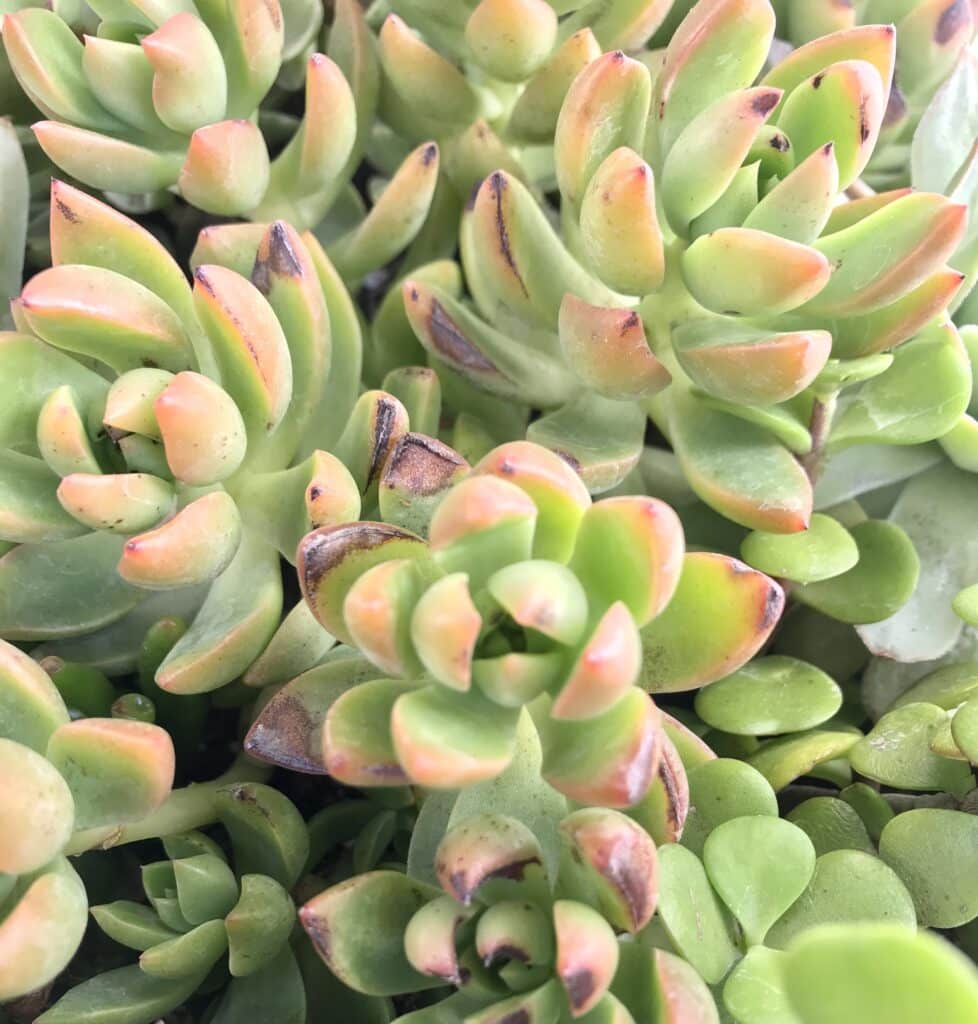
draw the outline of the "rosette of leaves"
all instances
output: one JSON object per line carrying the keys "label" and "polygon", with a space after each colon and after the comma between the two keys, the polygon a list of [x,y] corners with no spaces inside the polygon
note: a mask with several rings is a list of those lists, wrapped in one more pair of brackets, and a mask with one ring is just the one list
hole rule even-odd
{"label": "rosette of leaves", "polygon": [[[432,283],[430,271],[404,283],[403,300],[410,325],[430,355],[488,393],[545,413],[528,427],[527,437],[573,456],[592,492],[614,488],[634,468],[641,453],[648,412],[672,446],[688,483],[703,501],[744,528],[773,533],[803,532],[812,520],[812,476],[824,451],[870,441],[907,446],[944,434],[964,410],[971,387],[963,348],[954,326],[940,318],[961,286],[963,271],[945,266],[960,250],[966,209],[936,193],[887,193],[837,205],[871,157],[884,118],[895,57],[893,28],[876,24],[836,33],[795,50],[760,78],[776,24],[768,1],[704,0],[689,11],[655,69],[615,51],[593,61],[577,76],[564,100],[556,128],[554,159],[561,200],[562,238],[553,229],[549,212],[505,167],[486,177],[463,218],[460,242],[465,281],[475,309],[457,298],[458,284]],[[926,388],[919,388],[918,359],[934,368]],[[872,419],[886,393],[887,429]],[[722,74],[714,73],[718,53],[729,54]]]}
{"label": "rosette of leaves", "polygon": [[[8,60],[25,94],[48,119],[32,126],[41,146],[57,167],[82,183],[111,193],[123,205],[142,210],[160,205],[169,190],[210,214],[266,220],[284,217],[301,229],[317,225],[340,198],[338,218],[343,229],[363,228],[364,206],[349,187],[374,116],[378,74],[372,39],[358,4],[351,0],[338,2],[329,33],[329,54],[311,53],[323,16],[322,5],[296,0],[286,4],[244,1],[203,9],[178,3],[95,5],[94,24],[81,42],[57,11],[28,6],[6,17],[3,35]],[[283,85],[304,85],[305,112],[301,122],[285,111],[269,110],[259,124],[259,107],[286,63]],[[393,192],[418,190],[417,205],[427,207],[415,160],[408,161]],[[292,65],[304,65],[298,77]],[[268,147],[279,150],[272,160]]]}
{"label": "rosette of leaves", "polygon": [[532,829],[518,819],[501,814],[470,814],[452,822],[434,852],[434,873],[430,879],[386,871],[371,872],[326,890],[303,906],[299,919],[335,975],[354,989],[382,996],[430,992],[429,1006],[397,1018],[406,1024],[440,1021],[446,1024],[502,1024],[505,1020],[614,1022],[620,1024],[657,1019],[677,1023],[694,1019],[683,1014],[700,1002],[711,1003],[706,985],[675,956],[620,939],[638,933],[650,919],[657,899],[657,860],[654,842],[633,820],[613,810],[592,808],[575,811],[558,822],[559,859],[552,868]]}
{"label": "rosette of leaves", "polygon": [[199,831],[166,835],[161,841],[167,858],[142,865],[141,878],[146,902],[119,900],[92,908],[92,915],[105,935],[140,955],[137,963],[99,974],[71,990],[38,1019],[46,1024],[75,1021],[83,1014],[86,1020],[149,1024],[196,997],[206,998],[208,1020],[232,1021],[247,1013],[263,1019],[302,1024],[306,1019],[306,990],[291,942],[296,911],[290,892],[304,869],[310,844],[304,820],[291,802],[276,789],[253,782],[220,787],[214,797],[216,813],[230,840],[231,859],[214,839]]}
{"label": "rosette of leaves", "polygon": [[[266,647],[279,625],[283,600],[279,558],[294,559],[296,543],[311,526],[354,519],[394,440],[408,429],[407,410],[393,395],[376,391],[359,400],[360,335],[354,306],[316,239],[277,221],[244,242],[246,277],[216,262],[196,267],[193,288],[164,249],[144,228],[81,192],[56,182],[52,194],[52,268],[33,278],[13,305],[17,330],[0,341],[3,375],[11,388],[0,428],[0,535],[10,549],[0,563],[0,635],[21,642],[45,641],[44,654],[103,665],[114,673],[133,669],[146,628],[161,618],[176,616],[191,622],[156,672],[159,684],[176,693],[214,690],[243,673]],[[332,643],[302,609],[288,618],[273,652],[297,654],[295,643],[313,632],[315,641],[301,649],[298,671],[315,663]],[[241,260],[239,249],[224,250],[225,264]]]}
{"label": "rosette of leaves", "polygon": [[666,16],[672,0],[553,2],[546,0],[464,0],[448,8],[415,0],[399,0],[376,6],[368,17],[377,30],[377,49],[382,74],[378,113],[381,124],[371,140],[369,155],[380,166],[391,163],[405,147],[434,137],[446,148],[445,176],[428,233],[431,240],[455,229],[458,213],[472,186],[497,166],[505,166],[522,179],[544,185],[553,170],[545,148],[552,143],[560,104],[574,76],[606,49],[620,47],[631,50],[642,47]]}
{"label": "rosette of leaves", "polygon": [[170,792],[174,774],[174,749],[168,734],[159,727],[142,722],[105,717],[71,717],[58,687],[35,661],[11,645],[0,640],[0,833],[0,1001],[6,1002],[48,984],[65,967],[81,941],[86,926],[87,896],[81,880],[64,855],[77,831],[98,827],[111,831],[147,817],[161,805]]}
{"label": "rosette of leaves", "polygon": [[[685,554],[682,530],[675,512],[656,498],[624,496],[593,503],[581,480],[562,458],[539,446],[519,441],[495,449],[471,470],[443,445],[414,442],[413,474],[439,483],[440,490],[419,498],[381,480],[380,507],[386,518],[317,529],[301,540],[298,559],[300,584],[312,613],[331,635],[360,651],[375,668],[350,658],[300,677],[273,698],[252,730],[251,749],[279,763],[315,759],[336,779],[353,786],[415,784],[452,789],[498,776],[513,759],[522,707],[531,708],[544,745],[543,775],[553,787],[579,801],[622,807],[638,804],[655,777],[665,748],[659,711],[640,688],[684,690],[725,674],[751,657],[770,635],[784,604],[776,583],[734,559],[708,553]],[[700,616],[712,605],[728,624],[705,639]],[[387,463],[392,474],[406,460],[396,452]],[[296,723],[295,737],[275,722]]]}
{"label": "rosette of leaves", "polygon": [[778,16],[777,35],[799,47],[820,37],[874,23],[892,23],[896,30],[897,49],[893,81],[877,149],[862,175],[863,181],[878,190],[905,186],[910,183],[911,142],[921,117],[966,51],[974,35],[978,10],[970,0],[871,0],[858,4],[841,4],[825,0],[774,0]]}

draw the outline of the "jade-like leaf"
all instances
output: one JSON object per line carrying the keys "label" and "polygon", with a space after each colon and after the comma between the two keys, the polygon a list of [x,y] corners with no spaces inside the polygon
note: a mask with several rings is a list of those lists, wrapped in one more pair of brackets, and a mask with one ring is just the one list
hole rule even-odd
{"label": "jade-like leaf", "polygon": [[753,660],[733,674],[700,690],[695,697],[696,712],[708,725],[728,733],[759,736],[800,731],[818,726],[832,717],[842,705],[842,691],[828,675],[815,667],[799,660],[778,654]]}
{"label": "jade-like leaf", "polygon": [[381,671],[364,658],[352,657],[328,662],[301,674],[277,691],[260,710],[245,739],[245,750],[254,757],[292,770],[315,774],[326,773],[323,757],[323,727],[328,711],[338,698],[359,684],[379,677]]}
{"label": "jade-like leaf", "polygon": [[964,924],[978,915],[978,872],[974,869],[978,837],[978,823],[973,816],[960,811],[931,808],[916,808],[896,816],[884,829],[880,839],[880,856],[898,874],[912,895],[921,926],[943,928]]}
{"label": "jade-like leaf", "polygon": [[947,1024],[970,1024],[978,1013],[978,985],[971,962],[940,937],[885,924],[826,925],[805,933],[790,947],[782,969],[789,1000],[803,1024],[837,1024],[841,1021],[858,1021],[862,1024],[913,1024],[932,1019]]}
{"label": "jade-like leaf", "polygon": [[946,791],[957,794],[967,792],[975,783],[968,764],[936,755],[931,749],[931,743],[938,731],[948,720],[947,712],[935,705],[926,703],[911,703],[897,708],[884,715],[868,735],[850,749],[848,755],[854,770],[869,778],[900,789]]}
{"label": "jade-like leaf", "polygon": [[776,796],[770,784],[758,771],[742,761],[728,758],[716,758],[689,769],[688,775],[690,808],[682,836],[682,845],[701,856],[706,839],[715,828],[729,820],[744,816],[778,816],[778,808]]}
{"label": "jade-like leaf", "polygon": [[224,993],[211,1020],[215,1024],[235,1024],[244,1019],[272,1019],[283,1024],[303,1024],[306,1020],[306,996],[301,975],[293,953],[287,944],[282,946],[276,957],[259,971],[244,977],[234,977]]}
{"label": "jade-like leaf", "polygon": [[392,871],[379,871],[355,877],[327,890],[306,903],[299,912],[301,922],[317,950],[339,979],[356,990],[375,995],[389,995],[434,987],[443,983],[441,979],[426,977],[412,968],[404,952],[404,932],[411,918],[423,905],[440,896],[440,891]]}
{"label": "jade-like leaf", "polygon": [[801,1024],[790,1005],[781,977],[783,955],[780,951],[762,946],[755,946],[749,950],[744,958],[731,973],[723,987],[723,1003],[739,1024]]}
{"label": "jade-like leaf", "polygon": [[659,850],[660,888],[657,914],[677,951],[689,961],[706,982],[716,984],[725,976],[738,956],[724,908],[713,889],[702,864],[696,855],[683,847],[670,844]]}
{"label": "jade-like leaf", "polygon": [[0,765],[8,782],[0,796],[0,815],[4,824],[4,834],[0,842],[0,871],[9,876],[26,875],[39,870],[60,854],[70,838],[74,820],[74,803],[71,791],[56,767],[38,753],[10,739],[0,739]]}
{"label": "jade-like leaf", "polygon": [[748,816],[727,821],[712,831],[704,845],[704,864],[711,883],[742,925],[748,945],[760,944],[771,926],[794,902],[807,886],[814,870],[816,857],[812,843],[802,830],[781,819],[768,816]]}
{"label": "jade-like leaf", "polygon": [[846,849],[875,853],[875,847],[863,822],[856,810],[843,800],[834,797],[822,796],[803,801],[786,816],[787,820],[801,828],[810,837],[818,856],[837,850]]}
{"label": "jade-like leaf", "polygon": [[68,710],[58,690],[47,673],[28,655],[12,644],[0,640],[0,737],[11,740],[40,753],[45,751],[51,734],[69,720]]}
{"label": "jade-like leaf", "polygon": [[767,945],[784,949],[797,936],[818,925],[833,923],[841,924],[868,921],[901,925],[911,931],[916,927],[917,920],[911,895],[895,871],[872,853],[854,850],[837,850],[819,856],[809,886],[771,929],[766,938]]}
{"label": "jade-like leaf", "polygon": [[841,732],[816,729],[792,736],[767,742],[749,758],[749,763],[765,776],[775,791],[779,791],[797,778],[810,773],[813,769],[845,754],[862,737],[859,732]]}
{"label": "jade-like leaf", "polygon": [[209,966],[194,974],[176,979],[156,978],[143,972],[136,964],[99,974],[72,989],[38,1019],[39,1024],[111,1024],[115,1021],[152,1021],[182,1004],[199,986]]}
{"label": "jade-like leaf", "polygon": [[216,811],[231,838],[236,871],[239,875],[251,873],[267,874],[289,889],[296,883],[308,857],[309,839],[305,824],[299,812],[287,797],[269,786],[257,783],[240,783],[221,788],[216,795]]}
{"label": "jade-like leaf", "polygon": [[833,518],[822,514],[814,514],[805,532],[787,535],[755,532],[746,537],[741,547],[741,555],[747,563],[773,577],[789,579],[801,583],[810,583],[840,575],[854,567],[859,559],[859,552],[855,541],[845,528]]}
{"label": "jade-like leaf", "polygon": [[[902,492],[889,516],[891,524],[900,527],[912,544],[920,563],[920,572],[916,587],[906,602],[892,610],[889,619],[859,630],[863,640],[873,653],[901,661],[920,661],[939,657],[949,650],[961,633],[962,623],[951,608],[951,601],[961,588],[973,582],[970,569],[974,540],[972,512],[978,499],[978,481],[973,474],[963,472],[945,463],[913,478]],[[935,503],[934,496],[940,494],[940,501]]]}
{"label": "jade-like leaf", "polygon": [[212,967],[227,949],[227,937],[222,920],[210,920],[185,933],[151,947],[142,954],[139,960],[140,969],[153,977],[177,980],[189,976],[198,976],[203,967]]}
{"label": "jade-like leaf", "polygon": [[881,622],[898,612],[910,599],[918,580],[921,564],[918,554],[906,533],[894,523],[868,519],[853,527],[850,532],[859,550],[859,562],[850,570],[832,578],[798,587],[793,593],[798,599],[824,613],[841,621],[859,624]]}
{"label": "jade-like leaf", "polygon": [[100,927],[110,938],[124,946],[141,952],[160,943],[176,937],[177,933],[165,926],[154,911],[144,904],[126,900],[119,900],[112,903],[91,907],[91,913]]}
{"label": "jade-like leaf", "polygon": [[170,651],[158,670],[156,680],[163,689],[180,694],[202,693],[217,689],[239,676],[256,658],[271,638],[280,619],[282,602],[282,584],[277,553],[270,545],[246,532],[236,554],[228,566],[215,581],[191,626]]}
{"label": "jade-like leaf", "polygon": [[76,825],[79,829],[133,822],[152,813],[170,793],[175,772],[175,757],[172,741],[168,733],[158,726],[136,721],[90,718],[69,722],[55,731],[48,744],[47,756],[65,778],[74,797]]}
{"label": "jade-like leaf", "polygon": [[[556,877],[561,847],[557,826],[568,810],[568,801],[543,780],[541,775],[542,753],[540,739],[529,712],[523,709],[517,724],[515,753],[509,766],[495,778],[463,788],[454,803],[444,827],[452,827],[477,814],[504,814],[521,822],[531,830],[540,844],[545,866],[550,877]],[[411,846],[418,842],[417,827]],[[430,796],[422,807],[427,808]]]}
{"label": "jade-like leaf", "polygon": [[[409,777],[399,762],[392,733],[392,712],[399,699],[415,690],[416,684],[394,679],[373,678],[351,688],[341,679],[342,692],[337,693],[337,687],[331,687],[324,693],[314,693],[312,699],[317,702],[332,697],[332,702],[326,710],[321,730],[321,762],[325,771],[338,780],[348,785],[371,786],[388,786],[408,783]],[[313,724],[320,710],[313,703],[309,726]],[[313,685],[325,690],[317,680]]]}
{"label": "jade-like leaf", "polygon": [[654,693],[693,689],[728,675],[750,659],[770,636],[784,608],[783,590],[772,580],[731,557],[703,552],[686,554],[677,590],[665,610],[642,630],[644,657],[642,685]]}

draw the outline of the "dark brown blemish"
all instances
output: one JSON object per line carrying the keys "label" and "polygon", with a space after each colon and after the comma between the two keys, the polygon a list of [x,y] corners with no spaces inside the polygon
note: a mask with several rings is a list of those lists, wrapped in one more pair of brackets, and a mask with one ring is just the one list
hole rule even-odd
{"label": "dark brown blemish", "polygon": [[435,143],[431,143],[425,147],[421,155],[421,162],[424,167],[429,167],[438,155],[438,147]]}
{"label": "dark brown blemish", "polygon": [[504,260],[510,268],[524,294],[528,298],[529,294],[513,255],[502,206],[502,195],[507,186],[503,173],[496,171],[489,178],[490,189],[496,205],[496,224],[501,254]]}
{"label": "dark brown blemish", "polygon": [[766,631],[772,628],[780,617],[784,607],[784,593],[780,587],[772,583],[768,589],[758,625],[759,630]]}
{"label": "dark brown blemish", "polygon": [[331,950],[331,939],[329,926],[319,915],[305,907],[299,909],[298,916],[303,927],[320,956],[328,962]]}
{"label": "dark brown blemish", "polygon": [[209,280],[203,267],[198,267],[194,272],[194,280],[199,283],[210,296],[216,297],[215,289]]}
{"label": "dark brown blemish", "polygon": [[637,328],[640,324],[640,318],[638,314],[633,311],[626,316],[622,321],[620,325],[620,337]]}
{"label": "dark brown blemish", "polygon": [[595,991],[595,980],[592,970],[585,968],[580,968],[562,976],[562,980],[572,1007],[578,1009],[585,1005]]}
{"label": "dark brown blemish", "polygon": [[511,961],[517,961],[524,964],[530,963],[530,957],[525,951],[514,945],[504,943],[494,948],[488,955],[483,958],[483,962],[486,967],[491,966],[496,960],[503,959]]}
{"label": "dark brown blemish", "polygon": [[437,494],[445,489],[460,468],[466,468],[469,464],[454,449],[440,441],[422,434],[412,432],[407,434],[398,441],[385,467],[382,478],[382,486],[392,489],[402,489],[417,496]]}
{"label": "dark brown blemish", "polygon": [[787,137],[780,133],[776,133],[771,138],[769,144],[774,150],[782,153],[787,152],[790,148],[790,143]]}
{"label": "dark brown blemish", "polygon": [[761,117],[766,117],[774,108],[779,103],[779,95],[775,92],[770,92],[757,95],[751,100],[751,108],[754,113]]}
{"label": "dark brown blemish", "polygon": [[309,501],[313,502],[319,499],[322,494],[322,488],[315,484],[309,487],[308,496]]}
{"label": "dark brown blemish", "polygon": [[579,476],[582,475],[582,464],[574,455],[566,451],[559,449],[550,449],[571,467]]}
{"label": "dark brown blemish", "polygon": [[377,402],[374,417],[374,426],[375,434],[371,460],[366,479],[366,487],[370,484],[381,469],[386,460],[395,426],[398,418],[397,411],[397,403],[389,397],[381,397]]}
{"label": "dark brown blemish", "polygon": [[80,223],[80,218],[70,206],[60,198],[55,196],[54,199],[55,204],[61,216],[70,223],[75,224]]}
{"label": "dark brown blemish", "polygon": [[[450,873],[448,879],[449,887],[455,898],[465,905],[469,905],[474,894],[482,884],[490,880],[506,880],[519,881],[523,879],[527,868],[531,865],[541,865],[539,857],[530,857],[506,864],[470,880],[467,870],[458,870]],[[436,864],[436,871],[440,873]]]}
{"label": "dark brown blemish", "polygon": [[532,1024],[531,1019],[527,1010],[520,1008],[498,1020],[497,1024]]}
{"label": "dark brown blemish", "polygon": [[812,80],[812,87],[817,91],[820,87],[824,78],[824,72],[819,72]]}
{"label": "dark brown blemish", "polygon": [[256,260],[251,277],[253,284],[266,296],[271,292],[273,276],[299,278],[303,276],[302,265],[291,244],[285,224],[281,221],[276,221],[270,228],[267,238],[267,245],[263,246]]}
{"label": "dark brown blemish", "polygon": [[300,546],[299,557],[300,578],[304,592],[308,597],[314,597],[323,578],[354,553],[372,550],[394,540],[415,539],[412,534],[388,524],[355,522],[320,528],[308,535]]}
{"label": "dark brown blemish", "polygon": [[866,100],[864,99],[860,102],[859,115],[859,130],[861,143],[865,143],[869,138],[871,134],[871,128],[866,110]]}
{"label": "dark brown blemish", "polygon": [[938,45],[947,45],[954,37],[969,21],[970,10],[968,0],[957,0],[941,14],[935,26],[934,39]]}
{"label": "dark brown blemish", "polygon": [[[309,753],[309,737],[321,724],[313,720],[305,704],[292,695],[275,698],[266,712],[267,721],[258,720],[253,724],[244,741],[244,750],[250,755],[280,767],[305,774],[321,775],[326,774],[323,764]],[[271,743],[266,742],[266,737],[271,738]]]}
{"label": "dark brown blemish", "polygon": [[440,302],[432,298],[428,321],[431,340],[437,351],[457,366],[480,371],[498,373],[497,367],[473,344],[450,316]]}

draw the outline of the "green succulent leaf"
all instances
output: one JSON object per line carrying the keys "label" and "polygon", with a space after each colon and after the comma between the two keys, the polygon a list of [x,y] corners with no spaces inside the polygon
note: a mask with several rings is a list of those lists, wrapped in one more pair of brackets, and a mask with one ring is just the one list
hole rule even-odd
{"label": "green succulent leaf", "polygon": [[832,1024],[844,1020],[857,1020],[864,1024],[912,1024],[934,1018],[950,1024],[968,1024],[978,1013],[978,982],[970,962],[941,937],[886,924],[827,925],[805,932],[788,950],[783,969],[786,990],[792,1006],[803,1024]]}

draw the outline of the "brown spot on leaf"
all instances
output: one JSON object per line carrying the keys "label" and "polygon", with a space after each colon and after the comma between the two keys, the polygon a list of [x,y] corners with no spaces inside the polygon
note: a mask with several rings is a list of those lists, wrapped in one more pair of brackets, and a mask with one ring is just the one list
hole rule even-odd
{"label": "brown spot on leaf", "polygon": [[454,478],[459,469],[467,467],[468,463],[454,449],[438,440],[419,433],[409,433],[398,441],[387,462],[382,478],[382,486],[392,489],[402,489],[413,495],[432,495],[444,490]]}
{"label": "brown spot on leaf", "polygon": [[412,534],[388,524],[356,522],[320,528],[307,535],[299,545],[299,566],[300,578],[305,594],[311,598],[316,594],[321,580],[350,556],[361,551],[371,550],[393,541],[413,538]]}
{"label": "brown spot on leaf", "polygon": [[563,975],[562,980],[572,1007],[578,1009],[584,1006],[595,992],[595,979],[592,971],[586,968],[581,968]]}
{"label": "brown spot on leaf", "polygon": [[366,479],[367,487],[371,483],[386,461],[392,440],[393,434],[398,418],[398,404],[392,398],[382,397],[377,402],[374,418],[374,442],[371,456],[371,460]]}
{"label": "brown spot on leaf", "polygon": [[508,231],[502,206],[502,197],[507,185],[505,178],[502,173],[497,171],[490,176],[489,185],[491,193],[496,205],[496,225],[501,255],[511,270],[525,296],[529,297],[528,291],[519,270],[512,252]]}
{"label": "brown spot on leaf", "polygon": [[817,91],[820,87],[824,78],[824,72],[819,72],[812,80],[812,87]]}
{"label": "brown spot on leaf", "polygon": [[758,627],[760,631],[766,632],[771,629],[780,617],[784,608],[785,599],[783,589],[772,581],[767,591],[759,620]]}
{"label": "brown spot on leaf", "polygon": [[320,956],[328,963],[331,950],[331,939],[329,926],[322,916],[307,907],[302,907],[297,914],[303,927]]}
{"label": "brown spot on leaf", "polygon": [[287,277],[300,278],[303,273],[302,265],[290,242],[287,227],[282,221],[276,221],[270,228],[257,256],[251,278],[253,283],[266,297],[271,290],[273,277]]}
{"label": "brown spot on leaf", "polygon": [[79,223],[80,218],[70,206],[58,197],[54,196],[54,202],[59,212],[63,219],[70,223],[75,224]]}
{"label": "brown spot on leaf", "polygon": [[779,101],[779,97],[777,93],[772,90],[753,97],[751,104],[751,108],[754,113],[760,117],[766,117],[774,108]]}
{"label": "brown spot on leaf", "polygon": [[438,155],[438,146],[434,143],[429,143],[423,150],[421,154],[421,162],[424,167],[429,167]]}
{"label": "brown spot on leaf", "polygon": [[445,309],[436,299],[432,299],[428,321],[431,340],[438,353],[456,365],[469,369],[498,373],[496,366],[475,346],[458,326]]}
{"label": "brown spot on leaf", "polygon": [[307,774],[327,774],[321,760],[309,753],[317,744],[310,743],[310,736],[321,728],[321,722],[314,721],[303,701],[289,694],[280,694],[271,700],[249,731],[244,742],[244,749],[251,756],[286,769]]}
{"label": "brown spot on leaf", "polygon": [[769,142],[770,147],[781,153],[787,152],[790,148],[790,143],[787,137],[780,132],[773,135]]}
{"label": "brown spot on leaf", "polygon": [[526,1009],[520,1008],[498,1020],[497,1024],[532,1024],[528,1011]]}

